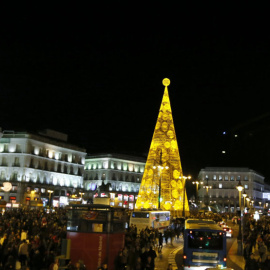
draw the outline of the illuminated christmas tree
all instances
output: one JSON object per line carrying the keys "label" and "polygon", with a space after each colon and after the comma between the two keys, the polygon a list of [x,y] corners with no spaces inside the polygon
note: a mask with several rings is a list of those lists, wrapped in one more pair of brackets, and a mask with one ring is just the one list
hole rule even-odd
{"label": "illuminated christmas tree", "polygon": [[184,215],[189,214],[189,209],[185,186],[186,177],[183,176],[182,168],[180,158],[176,136],[167,86],[171,83],[169,79],[164,79],[163,84],[165,88],[163,97],[159,112],[158,117],[149,151],[141,184],[135,208],[138,209],[158,209],[167,210]]}

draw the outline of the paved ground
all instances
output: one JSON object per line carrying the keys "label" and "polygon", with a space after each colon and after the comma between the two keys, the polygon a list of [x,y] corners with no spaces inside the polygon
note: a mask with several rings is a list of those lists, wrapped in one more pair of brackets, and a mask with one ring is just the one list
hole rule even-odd
{"label": "paved ground", "polygon": [[173,241],[173,244],[169,243],[166,245],[165,243],[161,253],[159,255],[157,252],[157,257],[155,261],[155,269],[158,270],[166,270],[168,266],[169,262],[170,263],[173,265],[173,269],[178,269],[177,263],[176,260],[176,256],[183,248],[183,239],[181,238],[178,240]]}

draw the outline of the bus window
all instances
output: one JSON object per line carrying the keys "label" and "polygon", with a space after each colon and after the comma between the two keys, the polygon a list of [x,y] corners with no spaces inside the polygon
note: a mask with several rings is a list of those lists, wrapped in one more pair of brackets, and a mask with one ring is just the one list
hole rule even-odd
{"label": "bus window", "polygon": [[192,231],[194,232],[188,234],[188,247],[194,249],[201,249],[218,250],[222,250],[223,248],[223,234],[220,235],[216,232]]}
{"label": "bus window", "polygon": [[93,223],[92,226],[92,232],[103,232],[103,224],[101,224]]}

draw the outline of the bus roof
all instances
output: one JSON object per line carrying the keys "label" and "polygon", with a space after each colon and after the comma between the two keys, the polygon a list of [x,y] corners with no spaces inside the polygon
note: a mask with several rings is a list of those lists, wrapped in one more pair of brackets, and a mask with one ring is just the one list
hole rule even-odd
{"label": "bus roof", "polygon": [[187,219],[185,222],[185,229],[195,230],[196,229],[204,229],[213,230],[222,231],[222,229],[217,225],[215,221],[208,219]]}

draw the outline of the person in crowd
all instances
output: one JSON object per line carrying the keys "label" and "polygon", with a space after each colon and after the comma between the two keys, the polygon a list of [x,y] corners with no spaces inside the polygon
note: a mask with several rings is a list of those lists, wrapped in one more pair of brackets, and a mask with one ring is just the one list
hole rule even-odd
{"label": "person in crowd", "polygon": [[245,266],[245,270],[254,270],[258,269],[258,262],[255,258],[253,253],[251,253],[249,258],[247,260]]}
{"label": "person in crowd", "polygon": [[262,264],[261,269],[264,270],[269,270],[270,268],[270,254],[269,256],[268,254],[266,259]]}
{"label": "person in crowd", "polygon": [[49,270],[58,270],[59,266],[59,259],[57,258],[55,258],[54,261],[50,266]]}
{"label": "person in crowd", "polygon": [[140,255],[139,258],[138,256],[135,264],[135,265],[133,269],[136,270],[143,270],[143,267]]}
{"label": "person in crowd", "polygon": [[7,260],[7,261],[4,266],[4,270],[6,270],[11,269],[11,270],[15,269],[15,265],[16,261],[14,257],[11,255],[10,255]]}
{"label": "person in crowd", "polygon": [[163,243],[163,236],[161,232],[159,234],[159,241],[158,252],[160,253],[162,251]]}
{"label": "person in crowd", "polygon": [[145,264],[143,268],[145,270],[154,270],[154,261],[151,256],[148,256],[146,260]]}
{"label": "person in crowd", "polygon": [[149,255],[152,259],[153,264],[155,267],[155,259],[157,256],[156,252],[152,247],[151,245],[148,253],[148,257]]}
{"label": "person in crowd", "polygon": [[116,256],[115,263],[115,269],[117,269],[121,270],[125,269],[126,266],[124,257],[123,252],[124,251],[120,250],[117,257]]}
{"label": "person in crowd", "polygon": [[27,261],[29,254],[28,248],[29,248],[27,243],[25,239],[24,239],[20,245],[19,248],[18,252],[19,256],[19,259],[21,263],[21,266],[25,266],[27,265]]}

